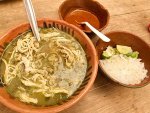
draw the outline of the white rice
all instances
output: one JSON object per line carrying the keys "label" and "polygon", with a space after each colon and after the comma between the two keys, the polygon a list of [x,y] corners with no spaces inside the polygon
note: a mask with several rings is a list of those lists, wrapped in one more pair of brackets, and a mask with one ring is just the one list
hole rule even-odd
{"label": "white rice", "polygon": [[111,78],[115,79],[117,81],[121,82],[121,83],[129,85],[130,84],[132,85],[141,83],[142,80],[146,77],[147,77],[147,72],[149,72],[145,69],[144,65],[145,64],[141,62],[140,63],[141,59],[137,59],[129,57],[123,56],[125,55],[119,54],[121,55],[115,55],[108,59],[104,60],[100,60],[101,65],[104,70],[109,74]]}

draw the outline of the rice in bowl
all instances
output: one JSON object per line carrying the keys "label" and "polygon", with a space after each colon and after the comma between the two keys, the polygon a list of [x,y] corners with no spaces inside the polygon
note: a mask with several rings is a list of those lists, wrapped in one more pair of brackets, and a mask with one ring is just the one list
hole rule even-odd
{"label": "rice in bowl", "polygon": [[142,82],[141,81],[145,79],[147,76],[148,71],[145,69],[144,65],[145,64],[140,61],[142,60],[138,58],[138,59],[133,58],[129,57],[126,56],[122,54],[117,54],[119,55],[114,55],[108,59],[102,60],[100,60],[101,65],[104,70],[108,72],[106,73],[109,74],[111,78],[123,84],[132,85],[138,84]]}

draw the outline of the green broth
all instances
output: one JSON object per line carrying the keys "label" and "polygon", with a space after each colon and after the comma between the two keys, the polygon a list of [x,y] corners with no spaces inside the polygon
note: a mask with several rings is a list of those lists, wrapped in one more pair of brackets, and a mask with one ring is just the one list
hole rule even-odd
{"label": "green broth", "polygon": [[68,34],[57,29],[53,28],[45,28],[40,30],[41,41],[39,42],[35,39],[30,31],[21,35],[10,43],[5,50],[2,57],[3,62],[0,68],[3,75],[4,82],[6,85],[6,89],[9,94],[21,101],[26,103],[35,105],[40,106],[44,106],[55,105],[71,96],[77,89],[81,84],[86,74],[87,64],[86,56],[84,51],[81,46],[75,38]]}

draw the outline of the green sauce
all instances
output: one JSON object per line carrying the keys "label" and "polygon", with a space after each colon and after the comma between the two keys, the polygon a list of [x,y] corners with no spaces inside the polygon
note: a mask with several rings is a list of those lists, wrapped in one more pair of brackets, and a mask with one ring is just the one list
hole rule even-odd
{"label": "green sauce", "polygon": [[57,29],[53,28],[45,28],[40,30],[41,41],[39,42],[36,41],[31,32],[24,33],[10,43],[5,50],[2,57],[4,63],[1,64],[0,70],[2,71],[4,82],[6,85],[6,89],[9,94],[14,97],[23,102],[39,106],[44,106],[55,105],[71,96],[77,89],[81,84],[86,74],[87,64],[86,56],[84,51],[81,46],[75,38],[68,34]]}

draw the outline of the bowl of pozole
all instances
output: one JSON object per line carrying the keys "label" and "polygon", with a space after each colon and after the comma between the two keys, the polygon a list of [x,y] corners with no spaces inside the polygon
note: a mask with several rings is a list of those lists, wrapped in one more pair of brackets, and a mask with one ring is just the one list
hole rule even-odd
{"label": "bowl of pozole", "polygon": [[96,51],[92,43],[85,33],[84,33],[76,27],[65,22],[61,21],[52,20],[46,19],[42,19],[38,21],[38,23],[41,40],[39,41],[36,40],[31,31],[29,24],[23,24],[11,30],[0,38],[1,62],[0,69],[3,87],[0,88],[0,102],[11,109],[18,112],[31,113],[41,113],[39,112],[47,113],[51,113],[58,112],[65,109],[69,107],[78,101],[89,89],[93,83],[95,79],[97,72],[98,64]]}

